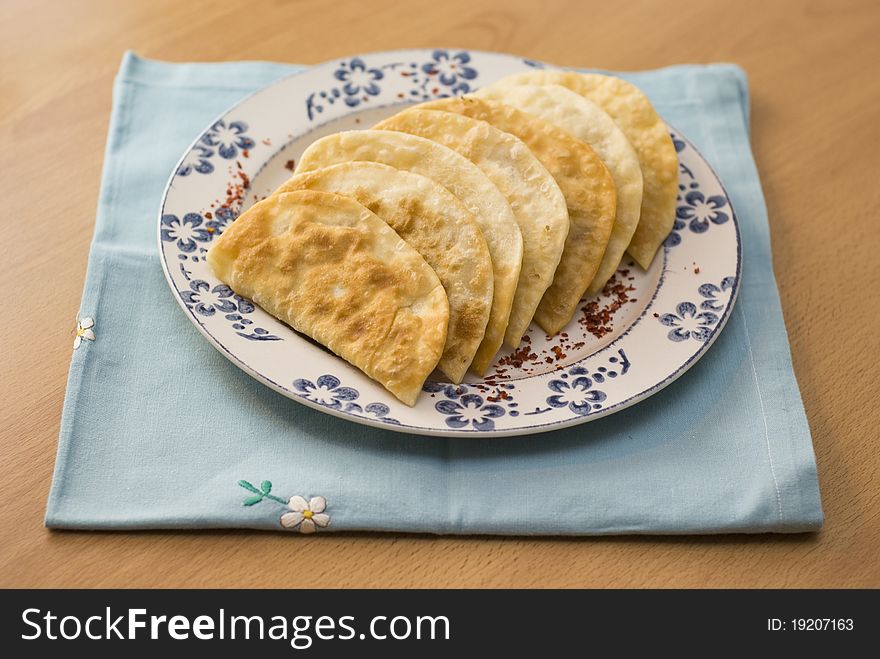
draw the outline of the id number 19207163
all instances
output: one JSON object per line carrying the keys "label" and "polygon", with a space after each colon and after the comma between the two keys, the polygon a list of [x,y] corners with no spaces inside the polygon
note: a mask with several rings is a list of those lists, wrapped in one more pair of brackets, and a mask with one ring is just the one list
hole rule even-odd
{"label": "id number 19207163", "polygon": [[852,631],[854,628],[854,621],[850,618],[793,618],[786,620],[775,618],[767,618],[767,627],[768,631]]}

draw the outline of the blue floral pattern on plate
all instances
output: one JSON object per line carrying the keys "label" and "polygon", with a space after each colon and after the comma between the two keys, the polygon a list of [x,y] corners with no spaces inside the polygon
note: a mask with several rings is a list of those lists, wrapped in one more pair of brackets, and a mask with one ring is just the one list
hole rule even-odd
{"label": "blue floral pattern on plate", "polygon": [[595,409],[601,409],[601,403],[608,397],[603,391],[593,388],[593,382],[588,376],[580,376],[569,382],[561,379],[551,380],[548,384],[548,388],[555,393],[546,399],[547,404],[553,408],[568,407],[573,413],[584,416],[590,414]]}
{"label": "blue floral pattern on plate", "polygon": [[353,108],[369,101],[381,93],[381,85],[377,83],[385,77],[385,71],[403,66],[402,61],[375,67],[368,66],[362,57],[356,57],[351,59],[340,62],[332,75],[340,84],[336,86],[310,94],[306,100],[306,107],[308,118],[312,120],[322,113],[327,105],[334,105],[340,98],[346,106]]}
{"label": "blue floral pattern on plate", "polygon": [[214,123],[210,129],[204,133],[201,139],[202,143],[210,147],[216,147],[219,155],[227,160],[236,158],[240,152],[254,148],[255,141],[244,133],[248,130],[247,124],[241,121],[232,121],[228,123],[221,119]]}
{"label": "blue floral pattern on plate", "polygon": [[697,307],[692,302],[686,301],[677,305],[675,313],[665,313],[659,317],[659,323],[672,328],[667,335],[670,341],[681,342],[693,338],[700,341],[707,341],[712,334],[719,319],[717,315],[710,311],[697,312]]}
{"label": "blue floral pattern on plate", "polygon": [[347,107],[357,107],[380,95],[387,75],[396,71],[410,86],[410,90],[397,92],[397,100],[423,101],[471,92],[471,82],[479,75],[469,52],[438,49],[431,52],[429,61],[394,62],[373,66],[361,57],[340,61],[332,74],[338,85],[309,94],[306,100],[306,109],[309,120],[314,120],[329,107],[341,100]]}
{"label": "blue floral pattern on plate", "polygon": [[672,230],[664,243],[668,247],[674,247],[680,244],[682,240],[680,233],[686,227],[693,233],[699,234],[707,232],[711,224],[720,225],[726,223],[729,219],[727,208],[729,203],[725,195],[711,195],[707,197],[699,188],[699,183],[693,182],[687,184],[683,183],[679,184],[678,204]]}
{"label": "blue floral pattern on plate", "polygon": [[206,228],[202,228],[203,218],[199,213],[186,213],[182,219],[172,214],[164,214],[161,219],[161,237],[163,241],[175,242],[180,252],[189,253],[196,251],[198,241],[204,243],[210,241],[212,237],[211,232]]}
{"label": "blue floral pattern on plate", "polygon": [[203,317],[211,317],[218,313],[224,314],[224,318],[232,323],[233,328],[239,336],[252,341],[278,341],[283,339],[259,327],[250,327],[254,322],[243,316],[255,312],[255,307],[252,302],[234,293],[231,288],[223,284],[219,284],[212,287],[207,281],[199,279],[189,279],[189,290],[184,290],[180,292],[181,297],[187,307]]}
{"label": "blue floral pattern on plate", "polygon": [[317,378],[316,382],[306,379],[299,378],[293,382],[294,389],[300,397],[310,400],[319,405],[329,408],[359,415],[365,417],[371,417],[384,423],[395,425],[399,425],[399,421],[389,416],[390,408],[383,403],[376,402],[368,404],[364,407],[355,402],[360,396],[360,392],[355,388],[343,386],[339,378],[330,374],[324,374]]}
{"label": "blue floral pattern on plate", "polygon": [[551,379],[546,385],[552,393],[546,400],[547,407],[537,407],[526,414],[531,416],[543,414],[559,408],[568,407],[574,414],[585,416],[601,409],[608,395],[603,391],[593,387],[595,383],[601,384],[625,375],[629,372],[632,365],[624,350],[619,348],[614,355],[609,357],[604,365],[596,367],[592,370],[579,363],[575,364],[557,378]]}
{"label": "blue floral pattern on plate", "polygon": [[439,401],[435,404],[435,410],[446,416],[445,423],[451,428],[461,429],[471,425],[475,429],[481,431],[489,431],[495,428],[494,419],[503,416],[505,412],[504,408],[494,403],[486,403],[480,395],[468,393],[463,395],[457,400],[447,399]]}
{"label": "blue floral pattern on plate", "polygon": [[[721,194],[706,195],[701,189],[694,172],[680,159],[679,168],[681,174],[678,189],[676,214],[672,230],[664,243],[666,247],[674,247],[681,244],[682,236],[680,232],[687,227],[692,232],[698,234],[707,232],[711,224],[720,225],[725,223],[730,219],[729,202],[725,195]],[[687,144],[674,133],[670,133],[676,152],[681,154],[685,149]]]}
{"label": "blue floral pattern on plate", "polygon": [[342,90],[345,94],[344,101],[348,106],[353,107],[358,106],[364,94],[375,96],[379,94],[380,88],[376,82],[384,77],[382,70],[377,68],[367,68],[364,62],[359,56],[346,62],[342,62],[334,74],[335,78],[342,83]]}
{"label": "blue floral pattern on plate", "polygon": [[725,304],[720,300],[723,294],[726,298],[736,281],[735,277],[730,276],[724,278],[718,286],[712,283],[705,283],[698,288],[698,293],[706,299],[700,304],[700,308],[707,311],[718,312],[723,311]]}
{"label": "blue floral pattern on plate", "polygon": [[448,50],[433,50],[432,61],[423,64],[421,70],[429,76],[436,76],[437,81],[442,85],[448,88],[449,94],[464,94],[470,91],[469,81],[477,78],[477,71],[468,65],[472,59],[466,51],[461,51],[451,54]]}
{"label": "blue floral pattern on plate", "polygon": [[206,146],[197,144],[192,149],[187,155],[178,167],[177,174],[181,176],[187,176],[194,171],[201,174],[209,174],[214,171],[214,167],[209,159],[214,155],[214,151]]}
{"label": "blue floral pattern on plate", "polygon": [[216,285],[212,288],[207,281],[196,279],[190,281],[190,290],[181,292],[181,296],[188,307],[192,308],[195,312],[207,317],[212,316],[217,312],[230,313],[237,311],[238,307],[234,298],[235,293],[227,286],[223,284]]}
{"label": "blue floral pattern on plate", "polygon": [[714,224],[722,224],[728,221],[729,217],[727,213],[720,209],[727,207],[727,199],[721,195],[712,195],[707,197],[698,189],[692,189],[684,195],[684,203],[678,206],[676,213],[676,218],[687,222],[690,230],[695,233],[703,233],[708,230],[710,221]]}
{"label": "blue floral pattern on plate", "polygon": [[323,406],[335,409],[341,409],[346,402],[356,400],[359,396],[359,392],[355,389],[341,385],[341,381],[333,375],[326,374],[319,377],[315,384],[306,379],[298,379],[293,382],[294,388],[301,393],[301,397],[307,398]]}

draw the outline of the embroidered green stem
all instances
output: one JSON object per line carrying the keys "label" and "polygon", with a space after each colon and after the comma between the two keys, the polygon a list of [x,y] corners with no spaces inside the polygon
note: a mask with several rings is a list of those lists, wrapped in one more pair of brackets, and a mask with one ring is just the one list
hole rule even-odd
{"label": "embroidered green stem", "polygon": [[252,506],[266,499],[270,500],[283,505],[287,505],[288,501],[272,494],[271,495],[272,483],[267,480],[262,481],[259,489],[246,480],[239,480],[238,485],[252,493],[252,496],[247,497],[243,502],[243,506]]}

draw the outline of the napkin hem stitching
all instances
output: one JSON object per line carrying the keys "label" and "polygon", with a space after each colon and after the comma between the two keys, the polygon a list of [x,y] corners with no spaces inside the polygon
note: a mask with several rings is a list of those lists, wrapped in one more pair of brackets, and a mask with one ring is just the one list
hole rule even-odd
{"label": "napkin hem stitching", "polygon": [[761,410],[761,415],[765,433],[765,444],[767,451],[769,467],[775,490],[778,516],[779,521],[782,522],[783,518],[783,511],[781,497],[781,493],[772,456],[769,434],[769,430],[767,422],[763,399],[763,394],[761,390],[758,375],[756,370],[749,329],[744,312],[740,307],[739,311],[743,324],[749,356],[749,360],[755,384]]}

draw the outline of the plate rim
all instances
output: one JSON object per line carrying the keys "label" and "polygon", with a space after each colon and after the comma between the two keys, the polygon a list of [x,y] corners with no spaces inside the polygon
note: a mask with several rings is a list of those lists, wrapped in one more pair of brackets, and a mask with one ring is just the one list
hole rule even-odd
{"label": "plate rim", "polygon": [[[736,269],[729,302],[710,337],[678,368],[660,381],[626,399],[588,415],[509,429],[480,430],[476,429],[448,429],[388,423],[380,419],[351,414],[319,403],[295,394],[289,389],[256,370],[228,349],[208,331],[184,302],[170,272],[163,245],[161,222],[171,187],[180,167],[206,131],[246,102],[269,89],[320,67],[332,65],[338,60],[356,57],[365,58],[406,52],[432,53],[438,48],[399,48],[340,56],[309,65],[273,81],[247,94],[215,116],[196,136],[185,149],[173,167],[163,189],[156,226],[157,245],[163,274],[177,303],[204,338],[228,360],[255,380],[286,398],[326,414],[357,424],[387,430],[406,435],[458,438],[475,436],[494,439],[546,433],[588,423],[624,410],[654,395],[676,381],[705,355],[721,334],[730,318],[737,301],[742,277],[742,234],[733,202],[723,182],[709,161],[687,136],[661,117],[668,130],[684,140],[706,166],[719,185],[728,202],[736,240]],[[662,243],[664,266],[657,288],[653,291],[651,300],[636,319],[632,321],[622,333],[611,342],[572,364],[591,358],[616,346],[648,314],[665,277],[669,247]],[[499,56],[536,63],[549,69],[581,71],[574,67],[562,67],[503,51],[490,51],[468,48],[458,50],[490,56]],[[261,165],[260,170],[267,165],[268,160]],[[440,50],[456,50],[448,47]]]}

